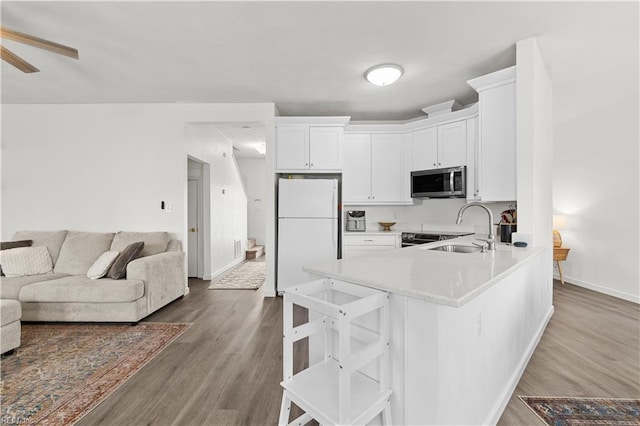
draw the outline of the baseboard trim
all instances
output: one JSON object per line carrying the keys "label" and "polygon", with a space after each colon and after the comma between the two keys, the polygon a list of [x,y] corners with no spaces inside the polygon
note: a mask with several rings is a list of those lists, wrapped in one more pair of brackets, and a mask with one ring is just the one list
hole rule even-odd
{"label": "baseboard trim", "polygon": [[519,363],[518,367],[514,372],[508,382],[501,395],[494,406],[487,419],[483,424],[490,425],[496,425],[507,406],[517,386],[547,326],[554,313],[554,306],[551,305],[544,319],[540,325]]}
{"label": "baseboard trim", "polygon": [[246,259],[242,258],[239,258],[214,272],[211,276],[206,276],[205,280],[212,280],[218,277],[231,269],[236,266],[242,263]]}
{"label": "baseboard trim", "polygon": [[[564,276],[564,281],[568,283],[601,293],[632,302],[640,305],[640,295],[635,295],[623,292],[613,289],[595,284],[572,277],[568,276]],[[560,280],[559,275],[554,273],[554,279]]]}

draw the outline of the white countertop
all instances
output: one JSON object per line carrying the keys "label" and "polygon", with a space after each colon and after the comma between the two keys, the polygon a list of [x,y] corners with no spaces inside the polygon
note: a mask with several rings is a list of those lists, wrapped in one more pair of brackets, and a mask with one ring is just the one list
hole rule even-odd
{"label": "white countertop", "polygon": [[397,236],[401,235],[403,231],[367,231],[361,232],[363,231],[345,231],[344,234],[346,236],[352,236],[350,235],[359,236],[367,236],[388,235],[392,235]]}
{"label": "white countertop", "polygon": [[366,255],[306,266],[302,270],[317,275],[327,277],[449,306],[459,307],[519,268],[524,263],[544,250],[540,248],[519,248],[504,244],[497,243],[495,252],[453,253],[428,250],[433,247],[450,244],[472,245],[476,240],[474,235],[453,239]]}

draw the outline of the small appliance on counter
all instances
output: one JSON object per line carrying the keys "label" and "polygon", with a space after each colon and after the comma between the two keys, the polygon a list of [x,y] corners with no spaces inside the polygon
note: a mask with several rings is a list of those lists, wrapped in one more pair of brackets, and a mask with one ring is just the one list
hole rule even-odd
{"label": "small appliance on counter", "polygon": [[351,232],[366,232],[366,220],[365,216],[366,212],[357,210],[348,210],[346,213],[346,231]]}
{"label": "small appliance on counter", "polygon": [[517,232],[517,212],[515,208],[511,208],[506,210],[501,213],[501,222],[499,223],[499,227],[500,241],[504,243],[512,243],[512,234]]}

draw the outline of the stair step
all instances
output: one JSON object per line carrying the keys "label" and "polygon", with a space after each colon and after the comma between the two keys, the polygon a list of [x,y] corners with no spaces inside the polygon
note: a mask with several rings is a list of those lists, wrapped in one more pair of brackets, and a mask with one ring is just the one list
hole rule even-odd
{"label": "stair step", "polygon": [[251,248],[246,250],[246,259],[254,259],[258,258],[264,254],[264,246],[260,246],[256,245]]}

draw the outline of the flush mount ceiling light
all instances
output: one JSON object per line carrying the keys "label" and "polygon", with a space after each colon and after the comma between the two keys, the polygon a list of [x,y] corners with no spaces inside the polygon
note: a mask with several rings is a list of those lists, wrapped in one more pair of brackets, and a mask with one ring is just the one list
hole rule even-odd
{"label": "flush mount ceiling light", "polygon": [[403,69],[399,65],[391,64],[383,64],[381,65],[375,66],[369,69],[365,73],[365,78],[371,83],[378,86],[384,86],[392,84],[396,81],[401,77],[403,73]]}

